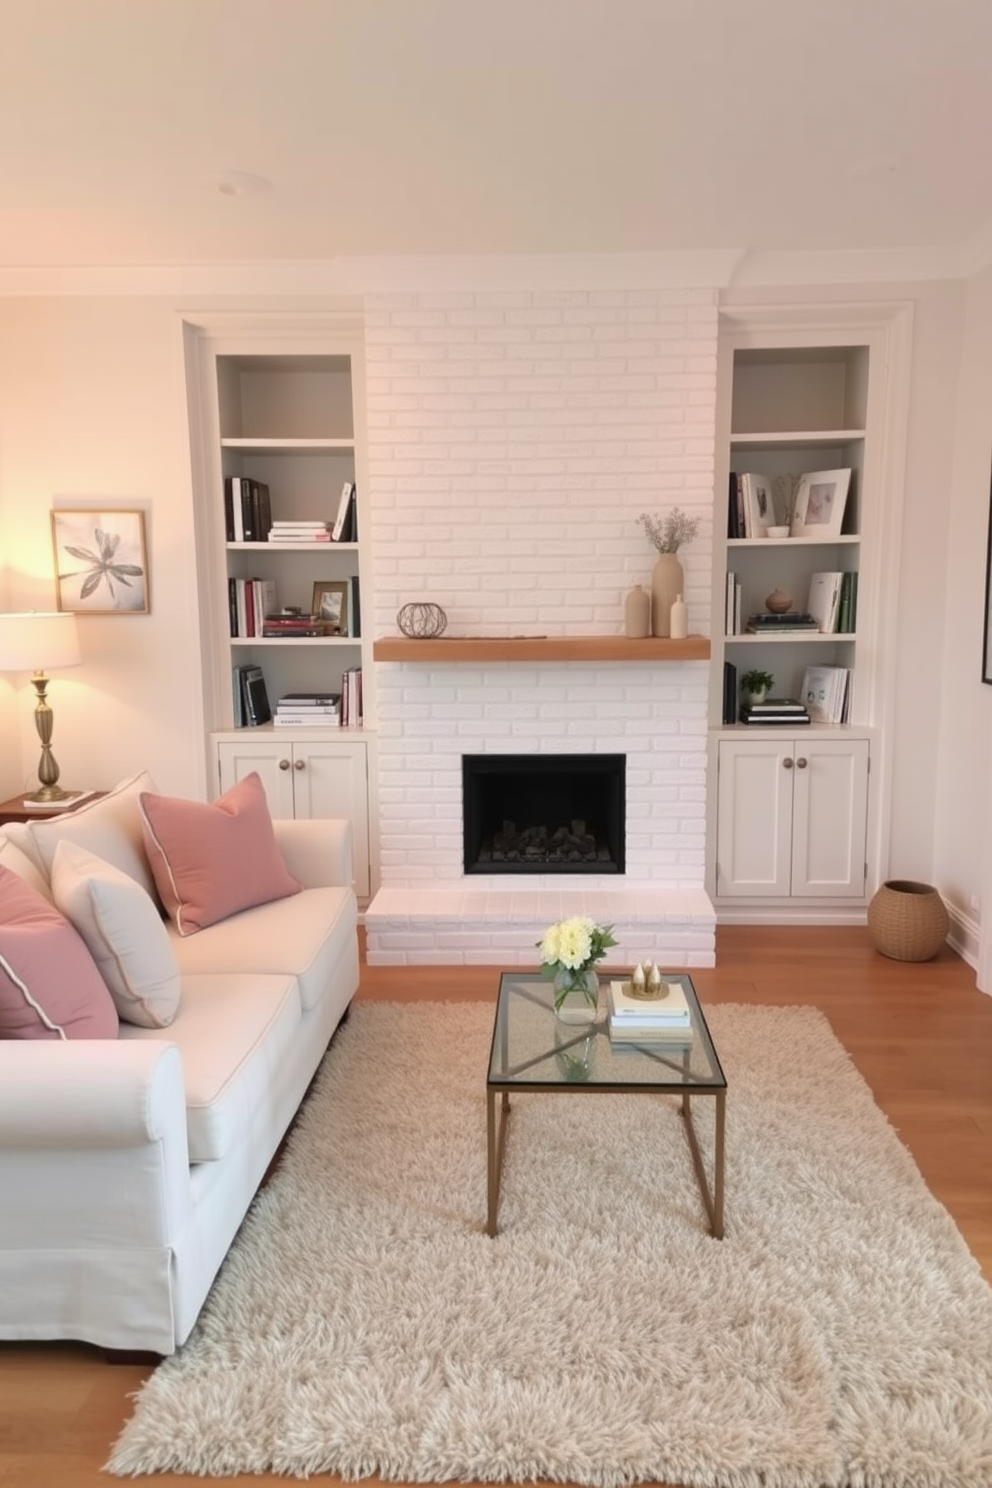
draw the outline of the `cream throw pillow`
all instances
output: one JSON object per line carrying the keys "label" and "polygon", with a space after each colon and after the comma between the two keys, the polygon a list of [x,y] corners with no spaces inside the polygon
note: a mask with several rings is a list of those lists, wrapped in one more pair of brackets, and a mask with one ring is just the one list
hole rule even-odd
{"label": "cream throw pillow", "polygon": [[86,849],[126,873],[143,887],[154,899],[156,895],[155,883],[145,854],[139,800],[141,792],[155,789],[150,776],[144,771],[119,784],[107,795],[55,819],[19,824],[8,824],[3,830],[50,881],[54,856],[58,842],[67,841]]}
{"label": "cream throw pillow", "polygon": [[52,866],[51,884],[55,905],[79,933],[97,965],[122,1021],[144,1027],[167,1027],[177,1015],[180,996],[180,975],[166,927],[152,898],[129,875],[74,843],[63,841],[56,846]]}

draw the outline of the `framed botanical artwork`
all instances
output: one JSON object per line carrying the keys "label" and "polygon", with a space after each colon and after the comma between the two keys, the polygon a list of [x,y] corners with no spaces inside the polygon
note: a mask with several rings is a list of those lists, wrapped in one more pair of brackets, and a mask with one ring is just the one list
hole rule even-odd
{"label": "framed botanical artwork", "polygon": [[51,521],[56,573],[57,610],[94,614],[148,614],[150,609],[144,515],[142,510],[73,510],[52,510]]}
{"label": "framed botanical artwork", "polygon": [[313,585],[312,608],[313,617],[329,627],[329,633],[348,635],[348,604],[349,588],[347,582],[337,581],[318,581]]}
{"label": "framed botanical artwork", "polygon": [[797,484],[792,515],[790,535],[794,537],[835,537],[840,535],[852,472],[849,468],[802,473]]}

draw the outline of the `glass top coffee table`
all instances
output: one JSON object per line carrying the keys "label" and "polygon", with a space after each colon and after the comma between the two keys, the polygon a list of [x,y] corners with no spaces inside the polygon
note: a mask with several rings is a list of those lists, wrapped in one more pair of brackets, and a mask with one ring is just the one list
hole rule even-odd
{"label": "glass top coffee table", "polygon": [[[556,1092],[574,1095],[596,1092],[680,1095],[686,1134],[702,1198],[714,1237],[723,1238],[724,1151],[726,1080],[690,977],[680,973],[664,973],[664,980],[681,984],[690,1011],[691,1037],[687,1043],[611,1042],[606,1004],[606,977],[600,978],[600,998],[595,1022],[584,1025],[564,1024],[555,1016],[552,982],[534,973],[510,971],[501,975],[487,1079],[487,1117],[488,1235],[497,1233],[500,1182],[511,1093]],[[715,1098],[715,1136],[710,1183],[693,1123],[691,1097],[707,1095]]]}

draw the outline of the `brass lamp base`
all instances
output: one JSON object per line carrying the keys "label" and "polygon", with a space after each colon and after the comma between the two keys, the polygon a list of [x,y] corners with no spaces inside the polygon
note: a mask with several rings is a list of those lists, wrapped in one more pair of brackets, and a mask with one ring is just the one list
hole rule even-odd
{"label": "brass lamp base", "polygon": [[60,771],[51,749],[51,741],[53,726],[53,713],[46,696],[48,680],[43,672],[36,672],[31,679],[36,692],[35,724],[41,743],[41,757],[38,769],[39,789],[23,799],[34,802],[45,803],[64,801],[70,797],[71,793],[58,786]]}

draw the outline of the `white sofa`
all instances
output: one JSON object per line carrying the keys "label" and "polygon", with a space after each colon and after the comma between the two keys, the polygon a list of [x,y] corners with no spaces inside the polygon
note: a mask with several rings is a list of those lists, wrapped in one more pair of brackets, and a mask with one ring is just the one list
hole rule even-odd
{"label": "white sofa", "polygon": [[[244,911],[184,938],[169,930],[182,979],[178,1013],[167,1028],[138,1027],[121,1021],[118,1038],[0,1039],[0,1339],[79,1339],[109,1349],[170,1354],[187,1338],[241,1221],[358,985],[357,903],[352,886],[350,825],[345,821],[311,820],[273,823],[286,868],[303,886],[303,891]],[[48,888],[13,827],[0,828],[0,863],[36,886]]]}

